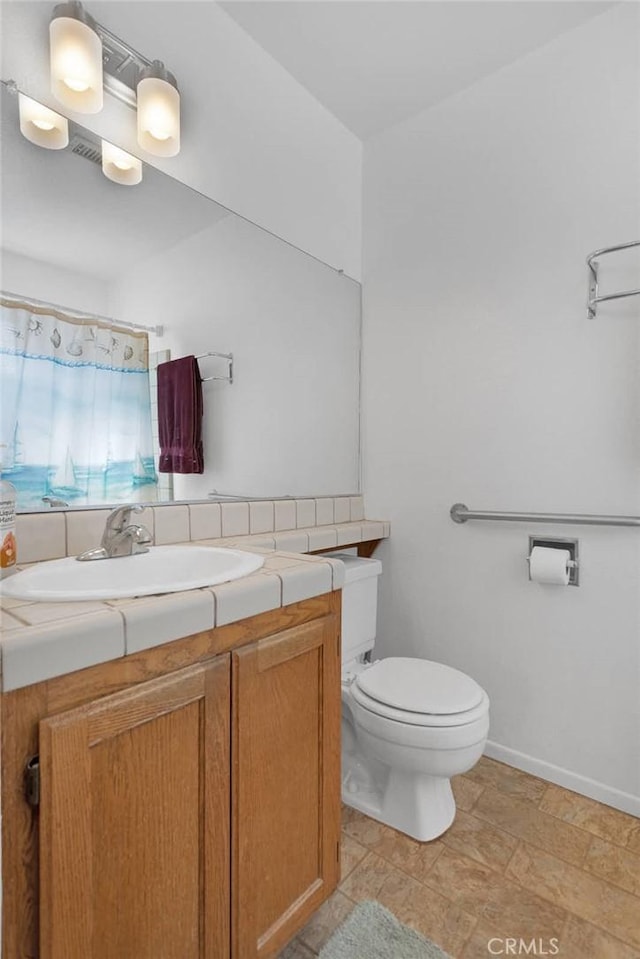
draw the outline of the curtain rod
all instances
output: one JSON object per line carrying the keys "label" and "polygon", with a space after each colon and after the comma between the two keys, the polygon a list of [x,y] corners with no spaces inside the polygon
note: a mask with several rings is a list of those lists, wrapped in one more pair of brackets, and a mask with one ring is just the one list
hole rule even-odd
{"label": "curtain rod", "polygon": [[8,291],[0,290],[0,296],[29,305],[52,308],[74,316],[81,319],[91,320],[122,327],[154,333],[158,338],[164,335],[163,325],[149,326],[121,321],[113,318],[78,310],[62,305],[37,299],[33,297],[12,293]]}

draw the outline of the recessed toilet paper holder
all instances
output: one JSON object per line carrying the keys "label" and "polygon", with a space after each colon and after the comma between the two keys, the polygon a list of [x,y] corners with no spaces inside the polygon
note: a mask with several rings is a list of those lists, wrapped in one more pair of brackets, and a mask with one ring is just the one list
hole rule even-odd
{"label": "recessed toilet paper holder", "polygon": [[[578,539],[572,539],[549,537],[542,538],[538,536],[529,536],[529,548],[526,560],[529,565],[531,553],[534,547],[542,547],[566,550],[570,553],[570,560],[568,561],[569,573],[569,586],[579,586],[579,543]],[[531,580],[530,570],[529,572],[529,579]]]}

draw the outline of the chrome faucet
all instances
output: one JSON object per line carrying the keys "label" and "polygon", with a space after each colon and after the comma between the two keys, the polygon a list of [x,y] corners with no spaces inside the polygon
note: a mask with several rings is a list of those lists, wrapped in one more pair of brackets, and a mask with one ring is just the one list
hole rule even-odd
{"label": "chrome faucet", "polygon": [[68,507],[69,503],[59,498],[47,496],[41,498],[43,502],[48,504],[51,508],[58,507]]}
{"label": "chrome faucet", "polygon": [[145,508],[140,505],[126,505],[114,509],[107,518],[100,546],[85,551],[75,558],[80,561],[87,561],[121,557],[148,552],[148,546],[154,542],[149,530],[141,525],[130,524],[131,512],[140,512]]}

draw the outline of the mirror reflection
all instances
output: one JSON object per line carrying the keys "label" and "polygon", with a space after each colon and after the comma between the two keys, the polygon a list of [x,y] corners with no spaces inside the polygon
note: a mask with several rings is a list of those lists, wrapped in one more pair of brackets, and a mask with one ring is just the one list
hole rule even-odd
{"label": "mirror reflection", "polygon": [[[43,149],[20,135],[17,98],[2,87],[2,396],[1,459],[4,477],[17,485],[21,510],[47,509],[63,501],[73,507],[126,500],[203,499],[215,494],[243,497],[311,496],[353,492],[358,490],[360,285],[157,170],[143,164],[141,183],[126,186],[102,174],[99,139],[71,122],[69,146],[63,150]],[[159,437],[166,426],[166,403],[158,408],[156,364],[196,355],[202,384],[202,472],[161,472]],[[234,377],[229,383],[229,361],[219,354],[234,354]]]}

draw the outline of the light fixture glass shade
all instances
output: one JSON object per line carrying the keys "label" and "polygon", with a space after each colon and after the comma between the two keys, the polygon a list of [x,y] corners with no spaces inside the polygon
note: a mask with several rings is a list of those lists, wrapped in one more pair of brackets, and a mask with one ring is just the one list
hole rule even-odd
{"label": "light fixture glass shade", "polygon": [[69,132],[67,119],[38,102],[21,93],[19,93],[19,111],[20,131],[28,140],[37,145],[49,149],[63,149],[69,144]]}
{"label": "light fixture glass shade", "polygon": [[102,169],[105,176],[114,182],[124,185],[135,185],[141,182],[142,176],[142,162],[137,158],[124,151],[107,141],[102,140]]}
{"label": "light fixture glass shade", "polygon": [[140,80],[137,87],[137,136],[139,145],[148,152],[158,157],[169,157],[177,155],[180,149],[180,96],[176,87],[170,82],[159,77],[149,76]]}
{"label": "light fixture glass shade", "polygon": [[[56,15],[57,10],[66,9],[66,5],[61,8],[57,7],[50,25],[50,64],[52,92],[58,101],[70,109],[80,113],[97,113],[103,108],[102,41],[90,25],[72,16]],[[78,3],[76,7],[82,10]],[[70,9],[75,5],[69,4]]]}

